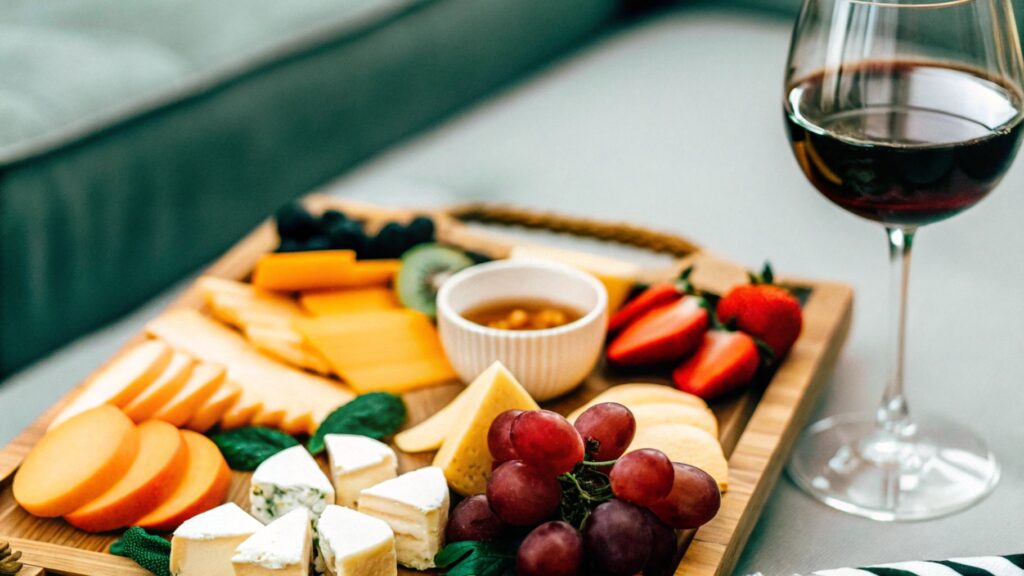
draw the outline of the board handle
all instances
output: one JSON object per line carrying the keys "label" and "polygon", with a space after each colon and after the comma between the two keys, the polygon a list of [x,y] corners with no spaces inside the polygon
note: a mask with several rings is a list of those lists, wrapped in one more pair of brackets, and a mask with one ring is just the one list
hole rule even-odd
{"label": "board handle", "polygon": [[468,203],[451,207],[443,211],[451,218],[465,222],[475,222],[517,226],[585,237],[627,245],[660,253],[670,254],[679,258],[684,258],[701,251],[701,247],[680,235],[646,229],[632,224],[571,216],[552,212],[534,210],[508,205],[484,203]]}

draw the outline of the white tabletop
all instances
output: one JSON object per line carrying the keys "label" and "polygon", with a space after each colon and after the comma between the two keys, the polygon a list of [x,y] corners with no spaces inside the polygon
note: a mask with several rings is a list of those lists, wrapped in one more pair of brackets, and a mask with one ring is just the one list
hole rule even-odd
{"label": "white tabletop", "polygon": [[[853,217],[828,203],[805,181],[788,150],[782,124],[781,81],[789,34],[789,24],[737,13],[682,10],[615,35],[552,66],[525,82],[378,158],[330,187],[330,192],[390,204],[434,205],[465,200],[503,201],[597,217],[627,220],[680,233],[753,268],[768,257],[782,273],[841,280],[856,288],[855,321],[851,337],[815,415],[871,410],[881,394],[885,357],[886,254],[881,228]],[[994,195],[969,212],[919,233],[910,304],[909,389],[912,410],[941,412],[969,424],[986,437],[1004,464],[1003,481],[991,497],[967,512],[927,523],[881,524],[840,514],[802,495],[785,477],[778,483],[735,573],[761,571],[770,576],[827,568],[913,559],[1024,552],[1024,339],[1024,237],[1019,224],[1024,215],[1024,163],[1018,163]],[[0,421],[0,442],[6,441],[112,352],[174,293],[173,289],[133,315],[62,350],[9,380],[0,390],[0,407],[17,401],[23,408]]]}

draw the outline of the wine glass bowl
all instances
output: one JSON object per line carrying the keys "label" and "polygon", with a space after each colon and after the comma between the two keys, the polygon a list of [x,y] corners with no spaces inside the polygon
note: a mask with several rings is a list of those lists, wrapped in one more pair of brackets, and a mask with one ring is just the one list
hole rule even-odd
{"label": "wine glass bowl", "polygon": [[785,84],[784,109],[788,135],[798,164],[814,187],[830,201],[856,215],[883,224],[888,238],[891,270],[890,359],[884,399],[875,414],[838,416],[813,425],[801,436],[789,465],[790,476],[809,493],[837,509],[879,520],[920,520],[952,513],[976,503],[993,489],[999,478],[999,464],[981,439],[964,427],[946,420],[911,416],[904,390],[906,303],[910,258],[916,231],[920,226],[947,219],[977,204],[996,187],[1014,160],[1024,134],[1024,60],[1010,0],[806,0],[794,30]]}

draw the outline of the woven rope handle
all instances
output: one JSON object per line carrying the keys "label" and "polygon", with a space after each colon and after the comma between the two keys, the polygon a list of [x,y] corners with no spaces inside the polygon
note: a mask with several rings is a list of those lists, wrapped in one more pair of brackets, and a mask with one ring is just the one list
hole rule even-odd
{"label": "woven rope handle", "polygon": [[483,203],[473,203],[456,206],[445,211],[449,216],[458,220],[519,226],[535,229],[539,229],[619,243],[660,253],[666,253],[682,258],[700,250],[699,246],[678,235],[650,230],[642,227],[626,223],[611,222],[502,205],[495,205]]}

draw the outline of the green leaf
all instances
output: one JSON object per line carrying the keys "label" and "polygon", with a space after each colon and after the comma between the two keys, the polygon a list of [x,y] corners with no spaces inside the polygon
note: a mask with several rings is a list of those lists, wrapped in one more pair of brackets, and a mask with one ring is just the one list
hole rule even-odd
{"label": "green leaf", "polygon": [[142,567],[158,576],[171,576],[169,563],[170,557],[170,543],[163,538],[150,534],[144,529],[137,527],[133,527],[128,529],[120,539],[111,544],[110,549],[111,554],[130,558]]}
{"label": "green leaf", "polygon": [[294,438],[282,432],[268,428],[254,427],[247,427],[227,431],[216,434],[210,438],[218,447],[230,466],[234,470],[252,471],[261,463],[268,458],[281,451],[299,444]]}
{"label": "green leaf", "polygon": [[516,542],[494,542],[460,541],[446,545],[435,557],[435,564],[448,576],[504,576],[513,574],[517,550],[518,546]]}
{"label": "green leaf", "polygon": [[361,395],[332,412],[322,423],[308,443],[308,449],[313,455],[318,454],[324,450],[324,437],[328,434],[346,434],[361,435],[376,439],[380,439],[395,433],[405,421],[407,416],[406,406],[399,396],[383,392],[375,392]]}

